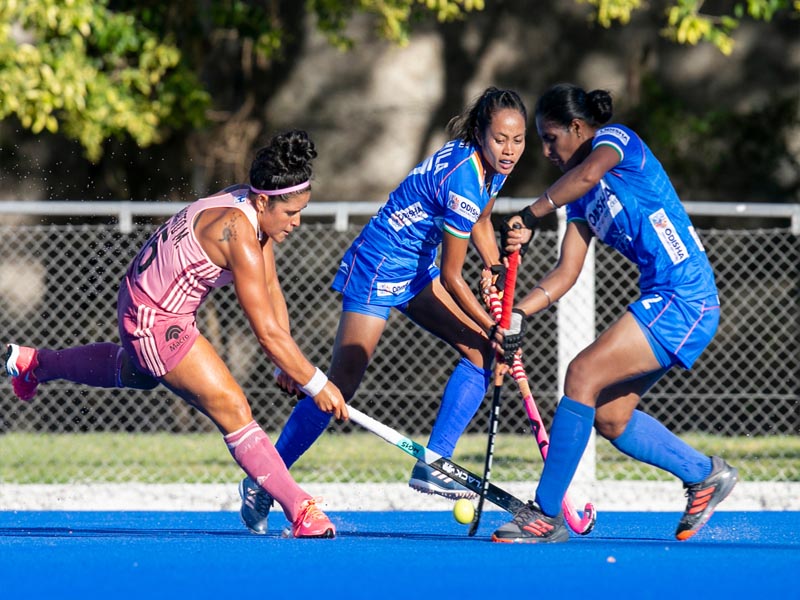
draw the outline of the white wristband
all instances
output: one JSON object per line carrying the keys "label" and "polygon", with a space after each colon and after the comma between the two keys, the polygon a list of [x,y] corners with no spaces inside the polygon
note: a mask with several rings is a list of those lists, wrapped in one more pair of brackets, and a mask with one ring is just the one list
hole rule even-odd
{"label": "white wristband", "polygon": [[312,398],[319,394],[328,382],[328,378],[319,368],[315,368],[315,372],[310,381],[300,388],[302,392]]}

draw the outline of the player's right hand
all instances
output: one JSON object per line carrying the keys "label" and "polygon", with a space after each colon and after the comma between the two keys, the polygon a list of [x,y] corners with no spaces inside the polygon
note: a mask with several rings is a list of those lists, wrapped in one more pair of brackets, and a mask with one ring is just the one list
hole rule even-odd
{"label": "player's right hand", "polygon": [[346,403],[339,389],[334,383],[329,380],[317,396],[313,397],[314,402],[321,411],[331,414],[338,421],[345,421],[349,419],[349,415]]}
{"label": "player's right hand", "polygon": [[514,308],[512,312],[510,325],[507,329],[503,329],[502,351],[506,364],[511,365],[517,352],[521,350],[526,326],[526,315],[522,310]]}
{"label": "player's right hand", "polygon": [[500,229],[501,237],[501,246],[504,252],[508,255],[512,254],[517,251],[523,256],[534,238],[539,225],[539,219],[533,215],[528,206],[517,213],[506,218],[503,222]]}

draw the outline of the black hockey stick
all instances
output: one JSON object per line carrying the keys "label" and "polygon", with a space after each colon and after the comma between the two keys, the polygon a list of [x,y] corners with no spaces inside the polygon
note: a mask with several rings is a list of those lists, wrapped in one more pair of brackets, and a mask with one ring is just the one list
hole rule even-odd
{"label": "black hockey stick", "polygon": [[[469,535],[474,536],[478,529],[485,501],[490,483],[491,471],[502,396],[502,390],[504,375],[503,367],[504,367],[502,356],[496,356],[495,375],[492,406],[490,416],[486,455],[484,468],[483,483],[473,521],[469,530]],[[509,328],[519,261],[519,251],[509,255],[502,302],[502,313],[499,325],[504,329]]]}

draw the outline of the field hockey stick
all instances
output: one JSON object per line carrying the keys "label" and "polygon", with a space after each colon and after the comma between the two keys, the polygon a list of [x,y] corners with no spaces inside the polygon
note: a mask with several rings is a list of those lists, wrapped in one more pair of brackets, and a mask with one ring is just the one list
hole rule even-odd
{"label": "field hockey stick", "polygon": [[[517,383],[529,421],[532,432],[536,439],[543,461],[546,461],[549,445],[549,437],[531,391],[528,379],[522,363],[521,354],[517,354],[514,359],[511,371],[511,375]],[[585,505],[583,515],[576,510],[568,495],[565,495],[562,501],[562,509],[566,522],[573,531],[581,535],[585,535],[592,531],[596,522],[596,512],[593,504],[589,502]],[[490,308],[493,318],[498,319],[502,312],[501,303],[496,294],[492,294],[490,298]]]}
{"label": "field hockey stick", "polygon": [[[483,485],[481,489],[474,517],[468,533],[469,536],[474,536],[478,529],[490,481],[496,435],[499,419],[504,373],[502,359],[498,354],[496,358],[493,397],[488,430],[487,448],[484,468]],[[504,329],[509,328],[513,303],[513,299],[519,261],[519,252],[517,251],[508,257],[508,266],[505,277],[504,291],[499,326]]]}
{"label": "field hockey stick", "polygon": [[[549,447],[549,438],[541,417],[531,392],[527,376],[522,365],[521,356],[517,355],[512,366],[512,376],[517,383],[528,417],[531,429],[536,439],[543,461],[546,461]],[[566,522],[573,531],[581,535],[585,535],[592,531],[596,522],[596,512],[592,503],[587,501],[582,515],[576,510],[569,497],[566,493],[562,501],[562,508]]]}
{"label": "field hockey stick", "polygon": [[489,501],[512,514],[527,504],[504,490],[493,484],[484,485],[484,480],[479,476],[424,446],[403,435],[353,407],[348,406],[350,420],[439,472],[448,476],[464,487],[476,493],[481,493],[486,486],[486,497]]}

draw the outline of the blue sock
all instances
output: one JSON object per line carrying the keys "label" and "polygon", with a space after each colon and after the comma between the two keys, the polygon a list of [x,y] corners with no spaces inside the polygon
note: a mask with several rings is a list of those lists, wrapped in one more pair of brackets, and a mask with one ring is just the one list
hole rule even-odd
{"label": "blue sock", "polygon": [[296,461],[316,440],[326,429],[330,421],[331,415],[322,411],[317,407],[312,398],[306,396],[296,405],[283,429],[275,446],[287,468],[291,467]]}
{"label": "blue sock", "polygon": [[671,473],[685,483],[694,483],[704,480],[712,471],[711,459],[689,446],[658,421],[645,413],[635,410],[624,431],[620,436],[610,442],[621,452],[637,460],[657,467]]}
{"label": "blue sock", "polygon": [[593,429],[595,409],[563,396],[555,413],[550,435],[547,459],[536,492],[536,502],[547,516],[557,516],[561,511],[561,504],[578,466]]}
{"label": "blue sock", "polygon": [[441,403],[430,437],[428,447],[445,457],[451,457],[458,440],[480,406],[488,389],[491,372],[478,367],[463,357],[455,368],[449,379],[444,391]]}

